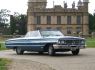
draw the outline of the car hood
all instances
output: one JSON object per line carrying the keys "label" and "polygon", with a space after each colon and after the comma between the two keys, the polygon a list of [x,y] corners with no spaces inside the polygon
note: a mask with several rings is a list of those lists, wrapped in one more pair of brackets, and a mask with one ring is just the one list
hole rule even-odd
{"label": "car hood", "polygon": [[69,39],[69,40],[71,39],[75,40],[73,39],[85,39],[85,38],[72,36],[58,36],[60,37],[54,36],[56,37],[47,37],[45,38],[50,38],[61,39]]}
{"label": "car hood", "polygon": [[72,40],[81,39],[85,39],[80,37],[68,36],[64,36],[63,39],[71,39],[69,40],[74,39]]}

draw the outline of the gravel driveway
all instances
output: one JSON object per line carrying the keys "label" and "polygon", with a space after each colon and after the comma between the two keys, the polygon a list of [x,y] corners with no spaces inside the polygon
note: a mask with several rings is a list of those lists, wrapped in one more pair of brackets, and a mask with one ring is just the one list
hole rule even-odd
{"label": "gravel driveway", "polygon": [[14,51],[10,50],[4,51],[0,51],[0,57],[3,58],[8,58],[13,60],[13,64],[11,66],[9,70],[23,70],[21,69],[26,70],[95,70],[95,49],[93,48],[89,48],[81,50],[79,55],[78,56],[74,56],[70,53],[72,52],[64,53],[57,53],[57,55],[52,57],[50,55],[49,57],[47,53],[42,55],[38,55],[37,53],[27,53],[27,52],[23,55],[16,55],[16,53]]}
{"label": "gravel driveway", "polygon": [[20,60],[17,59],[13,60],[12,64],[8,67],[8,70],[54,70],[48,66],[48,65],[37,62],[32,61],[28,60],[24,60],[18,59]]}

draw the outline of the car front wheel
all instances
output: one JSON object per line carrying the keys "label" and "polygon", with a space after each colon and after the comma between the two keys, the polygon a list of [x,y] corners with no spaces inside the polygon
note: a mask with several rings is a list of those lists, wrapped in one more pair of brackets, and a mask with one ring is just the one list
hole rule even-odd
{"label": "car front wheel", "polygon": [[80,50],[81,49],[77,49],[73,51],[72,52],[73,55],[78,55]]}
{"label": "car front wheel", "polygon": [[51,56],[55,55],[55,51],[54,50],[53,45],[50,45],[48,50],[48,54]]}
{"label": "car front wheel", "polygon": [[16,48],[16,51],[17,55],[23,55],[24,51],[20,48]]}

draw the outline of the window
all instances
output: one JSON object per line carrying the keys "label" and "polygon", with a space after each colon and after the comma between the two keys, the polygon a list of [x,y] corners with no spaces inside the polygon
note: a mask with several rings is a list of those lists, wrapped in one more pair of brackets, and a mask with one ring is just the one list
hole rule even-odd
{"label": "window", "polygon": [[67,24],[71,24],[71,16],[67,16]]}
{"label": "window", "polygon": [[41,27],[36,27],[36,30],[41,30]]}
{"label": "window", "polygon": [[61,24],[61,16],[57,16],[57,24]]}
{"label": "window", "polygon": [[57,30],[61,31],[62,28],[60,27],[56,27]]}
{"label": "window", "polygon": [[81,24],[81,16],[77,16],[77,24]]}
{"label": "window", "polygon": [[41,35],[39,31],[31,31],[27,33],[25,37],[41,37]]}
{"label": "window", "polygon": [[81,31],[81,27],[77,27],[76,29],[77,31],[77,33],[78,35]]}
{"label": "window", "polygon": [[53,36],[51,37],[55,36],[53,37],[57,36],[55,37],[65,36],[59,31],[54,31],[50,30],[52,31],[41,31],[41,35],[44,37],[48,37]]}
{"label": "window", "polygon": [[41,24],[41,16],[35,16],[35,24]]}
{"label": "window", "polygon": [[72,27],[67,27],[67,34],[72,34]]}
{"label": "window", "polygon": [[50,27],[45,28],[48,30],[49,30],[52,28]]}
{"label": "window", "polygon": [[47,16],[47,24],[51,24],[51,16]]}

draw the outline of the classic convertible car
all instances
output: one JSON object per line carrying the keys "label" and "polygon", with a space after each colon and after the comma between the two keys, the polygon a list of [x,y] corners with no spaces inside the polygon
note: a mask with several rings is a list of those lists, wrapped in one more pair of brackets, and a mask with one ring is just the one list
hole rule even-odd
{"label": "classic convertible car", "polygon": [[48,52],[48,54],[52,56],[53,54],[54,56],[55,52],[64,52],[71,51],[73,55],[78,55],[80,50],[81,49],[85,48],[85,39],[80,37],[66,36],[63,35],[60,31],[52,30],[42,30],[44,31],[40,30],[36,30],[38,31],[31,31],[26,34],[25,37],[19,38],[17,38],[6,40],[5,44],[6,46],[6,48],[13,49],[17,51],[15,52],[19,55],[21,55],[25,52],[23,51],[30,51],[39,52],[41,54],[44,52]]}

